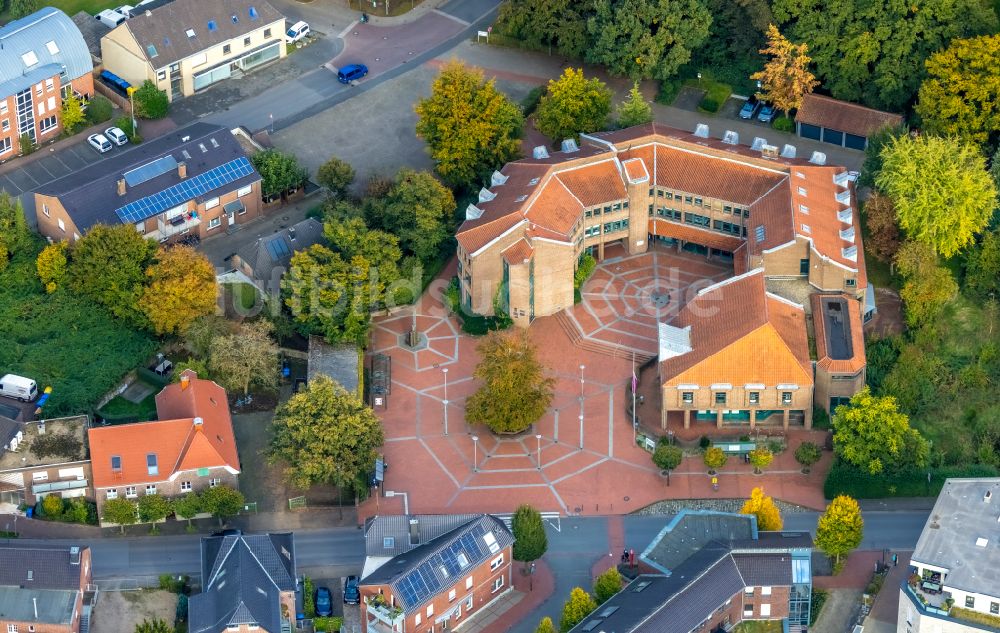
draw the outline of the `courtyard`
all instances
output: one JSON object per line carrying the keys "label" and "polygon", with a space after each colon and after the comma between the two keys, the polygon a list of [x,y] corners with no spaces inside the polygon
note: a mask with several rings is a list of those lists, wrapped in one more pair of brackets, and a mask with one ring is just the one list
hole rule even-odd
{"label": "courtyard", "polygon": [[[452,261],[415,306],[374,321],[370,352],[391,358],[391,387],[384,406],[375,408],[385,428],[384,457],[388,466],[383,489],[394,495],[375,495],[364,503],[358,517],[405,510],[414,513],[509,512],[523,502],[545,511],[576,515],[625,514],[665,498],[745,498],[753,487],[763,485],[769,494],[810,508],[823,508],[821,483],[831,457],[827,452],[810,474],[802,474],[792,455],[799,442],[807,440],[823,443],[824,432],[791,431],[784,437],[791,450],[781,452],[763,475],[753,475],[751,466],[734,459],[719,472],[719,488],[715,491],[697,449],[692,449],[671,477],[670,486],[651,461],[649,453],[637,445],[628,411],[634,350],[637,364],[656,355],[655,322],[670,318],[697,290],[732,275],[729,265],[659,247],[645,255],[610,257],[600,264],[584,288],[582,303],[558,315],[535,319],[529,331],[541,362],[556,381],[552,406],[533,427],[517,435],[497,436],[484,427],[469,427],[464,418],[465,401],[479,386],[472,374],[478,360],[477,339],[462,333],[458,319],[447,310],[441,296],[456,268]],[[405,333],[414,327],[422,334],[416,350],[405,346]],[[644,373],[640,394],[654,381],[655,368]],[[647,402],[640,410],[656,406]]]}

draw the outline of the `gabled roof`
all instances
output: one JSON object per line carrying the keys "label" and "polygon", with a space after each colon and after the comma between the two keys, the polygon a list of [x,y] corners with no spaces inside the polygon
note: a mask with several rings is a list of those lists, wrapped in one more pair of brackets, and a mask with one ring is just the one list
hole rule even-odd
{"label": "gabled roof", "polygon": [[[169,384],[156,397],[158,421],[91,428],[88,432],[95,488],[103,488],[165,481],[175,473],[222,466],[238,474],[240,467],[225,389],[213,382],[197,378],[196,373],[188,369],[183,375],[189,376],[190,382],[186,388],[180,383]],[[150,473],[149,455],[155,455],[156,473]],[[117,457],[118,467],[113,466],[112,457]]]}
{"label": "gabled roof", "polygon": [[857,299],[843,294],[828,294],[814,293],[810,297],[814,327],[818,367],[832,373],[855,374],[866,366],[866,360],[860,303]]}
{"label": "gabled roof", "polygon": [[529,261],[533,254],[533,248],[526,239],[522,238],[503,251],[503,256],[508,265],[519,265]]}
{"label": "gabled roof", "polygon": [[82,34],[73,21],[64,12],[52,7],[46,7],[28,16],[12,21],[0,28],[0,98],[6,98],[42,80],[59,74],[65,69],[66,83],[93,71],[91,56]]}
{"label": "gabled roof", "polygon": [[816,94],[808,94],[803,97],[802,103],[795,116],[796,122],[828,128],[864,137],[868,137],[883,128],[901,125],[903,120],[901,115],[886,112]]}
{"label": "gabled roof", "polygon": [[191,597],[189,605],[190,633],[218,633],[230,626],[257,624],[271,633],[281,630],[280,593],[296,591],[296,565],[293,535],[289,532],[261,535],[221,536],[201,538],[201,567],[203,582],[203,592]]}
{"label": "gabled roof", "polygon": [[83,570],[81,563],[81,554],[89,549],[81,546],[75,555],[71,551],[71,546],[41,545],[26,545],[6,543],[0,545],[0,587],[22,587],[41,590],[66,590],[75,591],[80,589]]}
{"label": "gabled roof", "polygon": [[[127,29],[139,45],[146,59],[154,69],[162,68],[190,56],[223,44],[234,38],[240,38],[284,17],[266,0],[172,0],[148,12],[141,12],[143,7],[138,7],[136,16],[120,24],[116,29]],[[194,35],[189,37],[188,30],[193,31]]]}
{"label": "gabled roof", "polygon": [[445,589],[459,581],[466,570],[470,570],[498,555],[503,550],[513,544],[513,535],[502,521],[491,515],[476,515],[474,518],[444,534],[395,556],[362,579],[362,586],[389,584],[397,604],[407,611],[417,608]]}
{"label": "gabled roof", "polygon": [[0,415],[0,451],[3,451],[6,446],[18,435],[16,434],[23,432],[23,423],[14,420]]}
{"label": "gabled roof", "polygon": [[307,249],[308,247],[321,241],[323,237],[323,224],[314,218],[307,218],[290,227],[260,238],[253,242],[248,243],[237,252],[239,259],[248,266],[253,277],[269,287],[267,284],[277,283],[286,270],[295,251]]}

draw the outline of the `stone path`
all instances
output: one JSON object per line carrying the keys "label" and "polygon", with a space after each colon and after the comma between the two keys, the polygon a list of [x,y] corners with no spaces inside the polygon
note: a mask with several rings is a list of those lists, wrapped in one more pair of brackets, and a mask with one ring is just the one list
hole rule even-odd
{"label": "stone path", "polygon": [[857,608],[862,592],[856,589],[831,589],[827,600],[816,622],[810,629],[810,633],[847,633],[850,629],[857,612]]}

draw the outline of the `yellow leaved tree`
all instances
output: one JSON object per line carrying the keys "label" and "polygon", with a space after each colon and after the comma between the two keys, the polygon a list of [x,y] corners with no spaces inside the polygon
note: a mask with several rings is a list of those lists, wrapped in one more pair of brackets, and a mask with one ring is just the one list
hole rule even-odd
{"label": "yellow leaved tree", "polygon": [[145,270],[148,282],[139,301],[139,307],[148,320],[152,329],[158,334],[184,333],[195,319],[213,313],[216,307],[217,289],[215,272],[212,265],[204,255],[187,246],[173,246],[159,249],[155,257],[155,262]]}
{"label": "yellow leaved tree", "polygon": [[744,504],[740,511],[741,514],[750,514],[756,516],[758,529],[762,531],[778,531],[782,529],[783,525],[783,520],[779,510],[770,496],[765,495],[763,489],[759,487],[754,487],[751,492],[751,497]]}
{"label": "yellow leaved tree", "polygon": [[800,107],[804,95],[811,93],[819,83],[809,69],[811,58],[807,55],[808,44],[794,44],[782,35],[773,24],[768,27],[768,45],[759,52],[770,57],[763,70],[751,75],[751,79],[760,82],[761,89],[757,97],[770,103],[777,109],[787,114],[792,110]]}

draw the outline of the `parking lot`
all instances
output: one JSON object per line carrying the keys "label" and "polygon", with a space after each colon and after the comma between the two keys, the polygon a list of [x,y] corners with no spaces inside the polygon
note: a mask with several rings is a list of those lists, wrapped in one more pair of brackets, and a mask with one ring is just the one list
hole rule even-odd
{"label": "parking lot", "polygon": [[[30,160],[17,160],[9,166],[0,166],[0,189],[6,190],[13,196],[18,196],[67,175],[102,159],[100,155],[86,143],[86,136],[80,134],[79,141],[69,145],[62,145],[57,149],[43,146],[36,151],[48,155]],[[122,150],[112,150],[107,156],[113,155]]]}

